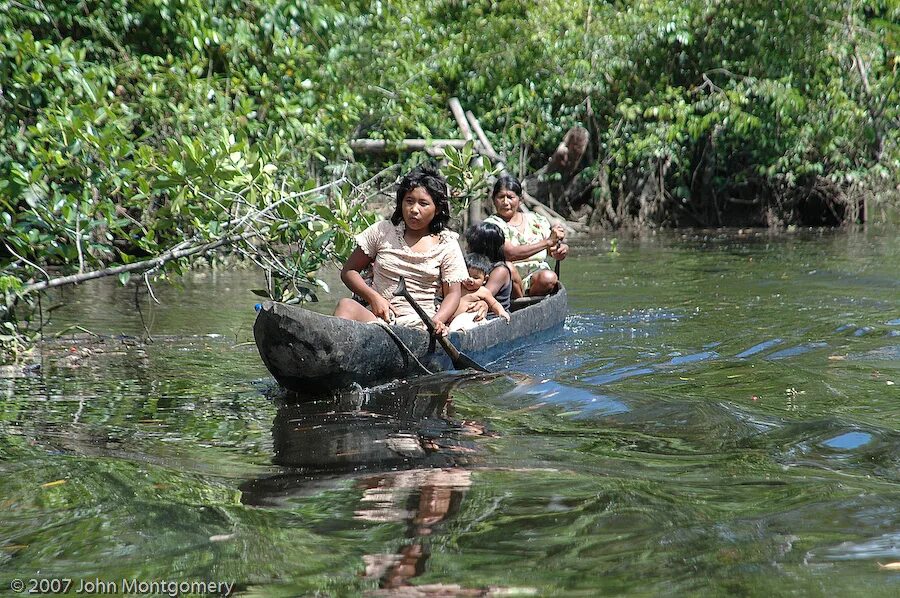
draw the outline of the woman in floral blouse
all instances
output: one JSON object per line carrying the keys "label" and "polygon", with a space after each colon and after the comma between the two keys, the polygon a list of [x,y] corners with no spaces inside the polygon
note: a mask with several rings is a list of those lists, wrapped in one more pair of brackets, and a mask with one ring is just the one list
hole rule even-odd
{"label": "woman in floral blouse", "polygon": [[503,230],[506,240],[503,248],[507,260],[512,262],[522,279],[525,294],[532,296],[546,295],[554,290],[559,280],[546,261],[548,254],[558,260],[564,259],[568,252],[568,246],[563,242],[565,238],[565,228],[559,224],[552,225],[545,217],[535,213],[521,211],[522,185],[514,176],[503,174],[496,182],[493,188],[492,197],[496,213],[488,217],[485,221],[495,224]]}

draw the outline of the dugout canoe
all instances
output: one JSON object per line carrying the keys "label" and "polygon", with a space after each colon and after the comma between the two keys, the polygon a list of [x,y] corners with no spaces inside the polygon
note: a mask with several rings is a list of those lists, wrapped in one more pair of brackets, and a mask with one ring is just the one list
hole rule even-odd
{"label": "dugout canoe", "polygon": [[[425,331],[411,328],[391,327],[397,338],[377,324],[366,324],[317,313],[298,306],[266,301],[261,307],[254,324],[254,337],[262,360],[279,385],[291,391],[306,394],[316,394],[357,384],[366,387],[423,373],[410,352],[432,372],[452,370],[452,364],[440,346],[433,343]],[[498,318],[469,330],[450,333],[450,340],[459,350],[481,364],[487,364],[522,347],[547,340],[560,334],[567,312],[567,294],[563,287],[555,293],[536,301],[528,298],[514,302],[509,325]]]}

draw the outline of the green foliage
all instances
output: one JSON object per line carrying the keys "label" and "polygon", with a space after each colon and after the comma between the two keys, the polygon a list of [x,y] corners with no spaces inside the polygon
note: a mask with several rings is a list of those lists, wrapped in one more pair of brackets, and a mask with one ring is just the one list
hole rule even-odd
{"label": "green foliage", "polygon": [[[838,3],[811,3],[797,0],[774,10],[766,3],[682,4],[656,20],[668,23],[654,34],[634,30],[635,55],[645,58],[628,62],[633,81],[615,108],[621,127],[608,144],[616,177],[629,178],[629,171],[651,168],[665,162],[671,164],[664,182],[694,222],[711,223],[698,210],[706,208],[712,196],[742,200],[768,199],[787,221],[799,219],[792,213],[799,196],[826,195],[844,210],[854,209],[846,192],[869,177],[867,192],[897,166],[897,139],[889,124],[897,118],[896,103],[889,109],[890,97],[896,96],[896,48],[887,46],[870,11],[878,7],[861,7],[850,13]],[[865,82],[856,61],[864,63]],[[677,209],[667,212],[678,222]],[[629,82],[621,74],[613,80]]]}
{"label": "green foliage", "polygon": [[446,146],[444,150],[444,159],[447,165],[441,170],[451,190],[451,208],[454,214],[458,214],[467,208],[472,199],[483,197],[489,192],[491,182],[500,172],[499,168],[491,169],[475,163],[474,141],[469,141],[459,150],[451,146]]}
{"label": "green foliage", "polygon": [[[272,296],[315,299],[316,271],[325,263],[350,253],[353,233],[371,221],[359,193],[334,168],[347,149],[334,151],[330,124],[346,129],[355,119],[353,98],[315,90],[309,59],[316,51],[307,41],[293,34],[279,14],[287,3],[222,2],[155,0],[137,3],[115,0],[104,2],[0,2],[0,216],[1,321],[24,333],[32,321],[33,297],[29,292],[54,267],[54,276],[138,263],[181,249],[202,248],[206,243],[233,249],[259,262],[270,274]],[[177,274],[190,265],[190,258],[145,267],[160,276]],[[124,285],[130,272],[118,275]]]}
{"label": "green foliage", "polygon": [[[646,225],[744,222],[834,222],[856,218],[860,198],[896,184],[900,167],[899,121],[900,7],[894,0],[867,0],[855,3],[639,0],[635,2],[470,0],[407,0],[364,3],[335,0],[98,0],[0,0],[0,253],[0,275],[18,280],[20,288],[4,285],[3,321],[28,285],[45,278],[40,268],[62,274],[140,262],[176,247],[220,240],[252,228],[260,236],[241,247],[275,273],[268,292],[280,298],[312,298],[321,261],[348,253],[353,231],[369,221],[358,209],[363,192],[347,182],[366,180],[384,164],[355,161],[348,143],[351,138],[458,137],[445,105],[453,95],[476,114],[512,171],[540,168],[570,126],[581,124],[592,133],[583,180],[591,182],[583,197],[598,214],[616,214]],[[447,173],[457,193],[457,210],[483,189],[487,173],[472,167],[465,151],[447,154]],[[190,262],[180,258],[158,268],[161,275],[181,272]],[[255,248],[291,247],[268,264]],[[247,215],[262,211],[265,226]]]}

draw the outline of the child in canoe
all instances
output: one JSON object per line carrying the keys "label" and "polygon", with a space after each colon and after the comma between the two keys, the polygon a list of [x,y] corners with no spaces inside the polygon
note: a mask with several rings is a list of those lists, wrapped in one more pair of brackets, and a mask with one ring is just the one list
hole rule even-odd
{"label": "child in canoe", "polygon": [[503,247],[505,242],[504,232],[498,226],[486,222],[469,228],[466,234],[467,244],[471,253],[466,256],[469,275],[469,279],[463,282],[464,290],[469,291],[462,299],[451,326],[454,331],[470,328],[480,323],[486,317],[503,317],[508,323],[510,318],[508,311],[511,303],[511,296],[514,279],[513,271],[505,260]]}
{"label": "child in canoe", "polygon": [[488,275],[492,268],[492,264],[486,256],[476,253],[469,253],[464,257],[469,277],[462,282],[462,287],[465,292],[461,298],[451,328],[457,330],[456,318],[467,313],[469,306],[480,301],[484,301],[490,311],[498,317],[503,318],[507,323],[511,320],[509,313],[485,285]]}
{"label": "child in canoe", "polygon": [[[421,165],[403,177],[398,185],[395,209],[390,219],[372,225],[356,237],[357,246],[342,268],[341,279],[350,290],[368,303],[368,308],[349,298],[339,300],[334,316],[364,322],[371,322],[380,319],[395,325],[425,328],[423,323],[404,297],[393,297],[401,275],[405,278],[408,291],[431,319],[438,334],[447,335],[447,324],[458,307],[461,294],[461,282],[468,277],[457,234],[447,229],[450,218],[447,182],[435,169]],[[373,274],[371,286],[364,281],[360,272],[370,266]],[[437,299],[442,293],[443,301]]]}

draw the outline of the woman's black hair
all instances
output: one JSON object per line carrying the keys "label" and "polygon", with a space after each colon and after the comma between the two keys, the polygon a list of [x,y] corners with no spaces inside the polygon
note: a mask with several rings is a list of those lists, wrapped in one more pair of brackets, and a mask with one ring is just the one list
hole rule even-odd
{"label": "woman's black hair", "polygon": [[465,263],[467,268],[482,271],[486,277],[490,273],[492,264],[491,260],[486,256],[482,254],[474,252],[471,252],[465,255]]}
{"label": "woman's black hair", "polygon": [[435,215],[429,225],[430,234],[436,234],[448,227],[450,218],[450,210],[448,196],[448,186],[446,181],[436,168],[426,165],[419,165],[404,176],[399,183],[397,190],[395,209],[390,219],[393,224],[397,225],[403,220],[402,211],[403,198],[410,192],[418,187],[422,187],[431,197],[436,209]]}
{"label": "woman's black hair", "polygon": [[506,174],[502,174],[495,182],[491,195],[491,200],[504,189],[514,192],[520,199],[523,195],[523,191],[522,186],[518,179],[508,173]]}
{"label": "woman's black hair", "polygon": [[469,251],[481,254],[485,256],[493,263],[504,261],[506,260],[503,248],[505,241],[505,236],[503,230],[495,224],[488,222],[483,222],[479,224],[469,227],[465,234],[466,239]]}

